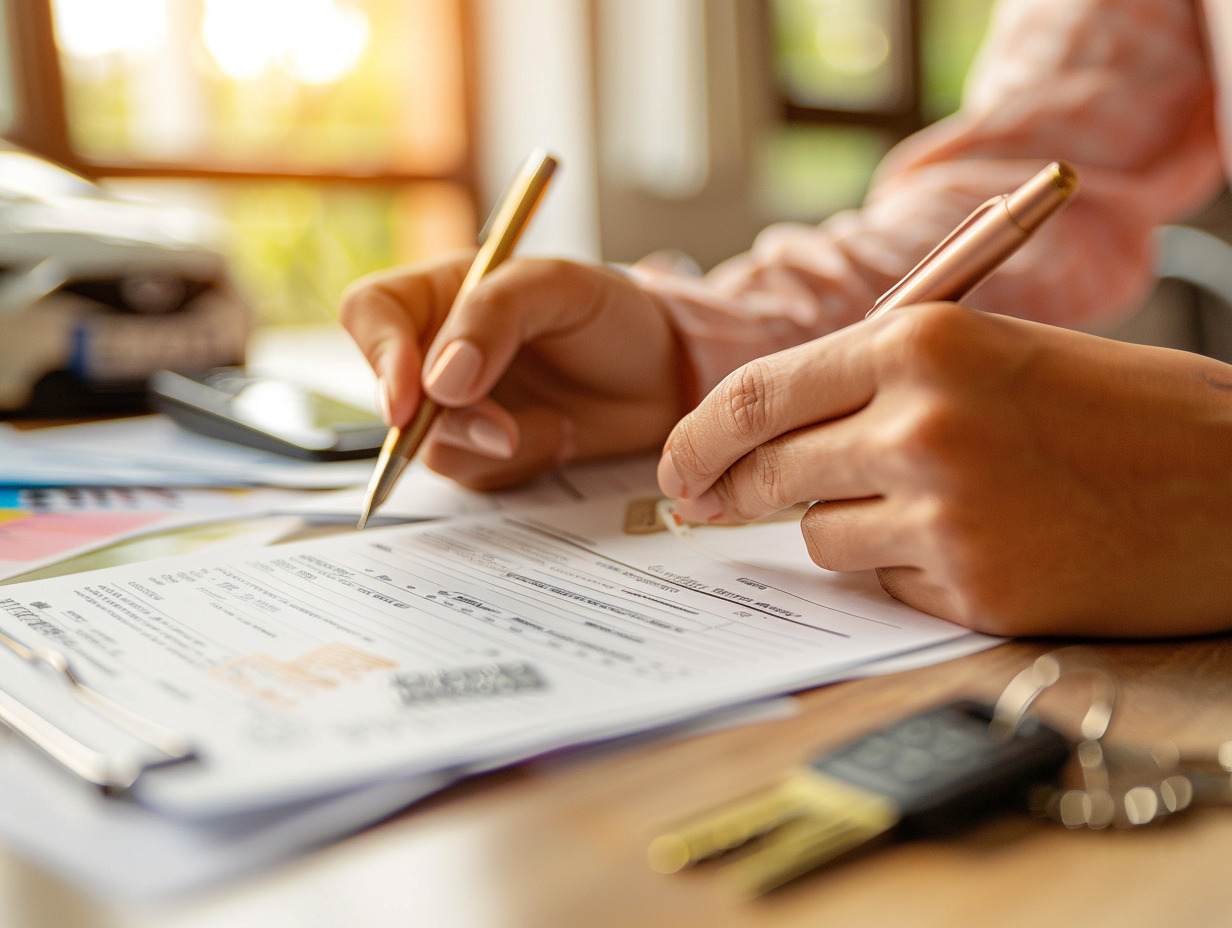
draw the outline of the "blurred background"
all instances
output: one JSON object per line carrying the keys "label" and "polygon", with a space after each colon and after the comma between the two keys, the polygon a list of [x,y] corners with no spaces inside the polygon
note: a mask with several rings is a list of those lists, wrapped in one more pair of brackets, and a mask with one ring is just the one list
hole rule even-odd
{"label": "blurred background", "polygon": [[235,274],[263,323],[330,321],[345,283],[366,272],[472,243],[490,203],[531,146],[543,144],[561,153],[566,169],[527,242],[529,250],[628,261],[659,247],[678,247],[706,267],[747,247],[757,229],[778,218],[816,220],[860,201],[873,166],[895,140],[955,108],[966,69],[984,28],[991,0],[106,0],[4,0],[4,60],[0,75],[0,122],[5,136],[123,193],[188,205],[216,215]]}
{"label": "blurred background", "polygon": [[[222,248],[260,324],[332,322],[344,285],[366,272],[471,244],[489,206],[530,147],[544,144],[564,157],[565,170],[524,245],[527,251],[626,262],[662,247],[679,248],[705,268],[747,247],[758,229],[780,218],[813,221],[860,202],[874,165],[896,140],[954,110],[994,0],[0,0],[0,134],[122,193],[193,207],[217,217]],[[1144,315],[1127,337],[1203,347],[1201,293],[1176,291],[1157,295],[1167,312]]]}

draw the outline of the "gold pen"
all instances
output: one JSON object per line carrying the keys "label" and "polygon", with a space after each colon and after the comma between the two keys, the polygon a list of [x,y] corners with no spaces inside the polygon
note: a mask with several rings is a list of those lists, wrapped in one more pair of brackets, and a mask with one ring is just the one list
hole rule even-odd
{"label": "gold pen", "polygon": [[[451,311],[463,301],[480,280],[509,257],[540,201],[558,164],[558,160],[541,148],[531,153],[493,212],[489,230],[455,297]],[[415,454],[442,408],[424,395],[413,419],[405,428],[391,427],[384,442],[368,487],[358,528],[364,528],[372,514],[385,500],[396,481]]]}
{"label": "gold pen", "polygon": [[879,298],[867,315],[873,317],[902,306],[926,302],[959,300],[975,288],[1026,241],[1038,227],[1068,200],[1078,187],[1078,177],[1071,167],[1061,162],[1052,162],[1013,192],[990,199],[969,216],[901,280]]}

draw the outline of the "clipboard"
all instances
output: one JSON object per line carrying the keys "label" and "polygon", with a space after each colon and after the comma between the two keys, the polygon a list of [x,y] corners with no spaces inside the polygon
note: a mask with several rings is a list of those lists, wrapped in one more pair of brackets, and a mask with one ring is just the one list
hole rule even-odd
{"label": "clipboard", "polygon": [[126,794],[147,770],[197,759],[196,751],[183,735],[150,720],[107,697],[82,682],[63,653],[49,648],[31,648],[0,631],[0,643],[24,661],[51,672],[66,685],[74,698],[92,711],[148,746],[153,754],[148,758],[100,752],[50,720],[40,712],[0,688],[0,723],[68,771],[109,795]]}

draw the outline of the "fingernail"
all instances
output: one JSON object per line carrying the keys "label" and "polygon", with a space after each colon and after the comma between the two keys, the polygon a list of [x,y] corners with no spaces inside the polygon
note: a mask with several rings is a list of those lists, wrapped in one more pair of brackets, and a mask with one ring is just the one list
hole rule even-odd
{"label": "fingernail", "polygon": [[392,426],[393,422],[391,412],[391,403],[388,386],[384,381],[379,381],[377,387],[377,400],[380,416],[387,426]]}
{"label": "fingernail", "polygon": [[680,497],[683,492],[684,486],[683,482],[675,468],[670,449],[663,453],[657,469],[657,477],[660,488],[667,497],[675,499]]}
{"label": "fingernail", "polygon": [[467,435],[469,439],[481,453],[491,457],[503,460],[508,460],[513,456],[514,450],[513,443],[506,431],[497,424],[488,419],[476,417],[467,427]]}
{"label": "fingernail", "polygon": [[708,491],[695,499],[691,500],[676,499],[674,506],[676,513],[686,521],[694,523],[708,523],[722,513],[722,503],[717,494],[712,491]]}
{"label": "fingernail", "polygon": [[481,351],[475,344],[463,339],[458,339],[447,345],[425,378],[425,388],[437,401],[448,404],[464,402],[481,371],[484,359]]}
{"label": "fingernail", "polygon": [[561,466],[570,462],[574,457],[576,453],[575,427],[572,419],[561,419],[562,436],[556,459],[557,466]]}

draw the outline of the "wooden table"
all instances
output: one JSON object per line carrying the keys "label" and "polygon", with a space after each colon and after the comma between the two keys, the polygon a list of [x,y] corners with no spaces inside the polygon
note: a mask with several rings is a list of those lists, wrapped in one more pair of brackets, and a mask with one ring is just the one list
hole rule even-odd
{"label": "wooden table", "polygon": [[[663,877],[646,866],[646,846],[661,826],[689,812],[764,785],[810,754],[923,706],[970,694],[991,701],[1013,675],[1060,642],[1015,642],[970,657],[915,671],[821,688],[798,696],[801,711],[793,718],[677,741],[544,761],[473,779],[418,804],[396,819],[233,887],[155,907],[124,906],[90,898],[0,851],[0,928],[330,928],[343,925],[451,928],[674,928],[742,926],[910,926],[916,928],[1099,926],[1232,926],[1232,810],[1201,810],[1160,826],[1129,832],[1072,832],[1022,816],[1002,818],[955,839],[889,846],[803,880],[753,903],[733,899],[713,867]],[[1183,747],[1208,749],[1232,737],[1232,636],[1197,640],[1094,645],[1123,683],[1114,732],[1146,741],[1169,736]],[[268,344],[302,368],[304,356],[329,358],[330,383],[345,383],[369,397],[371,374],[338,332],[304,335],[301,343],[280,332]],[[1079,679],[1041,697],[1038,709],[1073,730],[1088,694]],[[159,539],[135,541],[125,550],[100,552],[83,569],[186,550],[194,540],[180,536],[171,550]]]}
{"label": "wooden table", "polygon": [[[951,839],[888,846],[802,880],[754,903],[733,898],[713,866],[667,877],[651,872],[645,861],[646,845],[659,826],[686,812],[755,788],[821,746],[844,740],[914,708],[968,694],[992,700],[1006,681],[1056,642],[1017,642],[943,665],[801,693],[796,717],[675,741],[541,761],[467,781],[415,806],[396,819],[239,885],[157,907],[120,906],[90,899],[15,859],[0,857],[0,926],[172,926],[406,926],[520,928],[599,928],[603,926],[945,926],[1215,926],[1232,924],[1232,811],[1198,810],[1158,826],[1129,831],[1072,832],[1022,816],[1008,816]],[[1123,684],[1114,732],[1140,739],[1171,737],[1183,747],[1210,748],[1232,737],[1232,638],[1095,645]],[[1072,729],[1090,693],[1077,677],[1040,697],[1039,710]]]}

